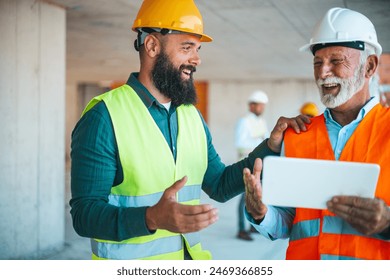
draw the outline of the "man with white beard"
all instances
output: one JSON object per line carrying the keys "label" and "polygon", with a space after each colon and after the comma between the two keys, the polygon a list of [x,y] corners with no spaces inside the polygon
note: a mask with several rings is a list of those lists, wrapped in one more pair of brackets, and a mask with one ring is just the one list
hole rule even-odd
{"label": "man with white beard", "polygon": [[374,199],[355,196],[334,196],[327,204],[327,210],[276,207],[264,204],[261,199],[262,193],[260,178],[262,163],[259,158],[255,163],[253,174],[246,168],[243,173],[246,190],[246,217],[259,232],[269,239],[289,238],[289,244],[286,254],[286,259],[390,259],[390,140],[390,110],[385,106],[381,106],[377,97],[370,94],[370,83],[376,72],[382,48],[378,42],[375,29],[370,20],[360,13],[347,9],[332,7],[315,27],[310,43],[300,49],[312,51],[313,56],[314,76],[318,87],[322,103],[327,107],[322,115],[312,118],[305,133],[296,134],[291,129],[287,129],[284,135],[283,146],[277,145],[275,141],[269,142],[270,148],[275,152],[281,151],[282,156],[290,157],[375,163],[379,164],[381,168]]}

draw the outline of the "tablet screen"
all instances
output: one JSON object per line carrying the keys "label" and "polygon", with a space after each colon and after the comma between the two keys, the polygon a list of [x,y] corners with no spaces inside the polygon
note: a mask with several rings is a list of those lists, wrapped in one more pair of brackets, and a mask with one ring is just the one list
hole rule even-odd
{"label": "tablet screen", "polygon": [[264,159],[263,164],[262,187],[263,185],[263,202],[270,205],[292,207],[326,209],[326,202],[331,199],[334,195],[354,195],[372,198],[374,197],[375,191],[380,169],[379,164],[349,162],[341,161],[310,159],[279,157],[269,156]]}

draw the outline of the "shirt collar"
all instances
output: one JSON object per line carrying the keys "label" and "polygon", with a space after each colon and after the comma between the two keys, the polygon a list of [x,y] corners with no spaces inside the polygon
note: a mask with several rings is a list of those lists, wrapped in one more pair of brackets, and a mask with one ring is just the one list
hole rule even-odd
{"label": "shirt collar", "polygon": [[133,74],[132,72],[127,82],[127,86],[128,84],[137,94],[143,102],[147,108],[151,107],[153,103],[157,103],[157,101],[155,97],[150,93],[138,79],[139,74],[138,72],[134,72]]}
{"label": "shirt collar", "polygon": [[[376,97],[371,97],[361,109],[358,114],[357,119],[356,117],[355,121],[361,121],[378,102],[379,102],[378,97],[374,96]],[[324,115],[326,123],[333,121],[334,123],[334,121],[331,115],[330,110],[329,108],[326,108],[324,112]]]}

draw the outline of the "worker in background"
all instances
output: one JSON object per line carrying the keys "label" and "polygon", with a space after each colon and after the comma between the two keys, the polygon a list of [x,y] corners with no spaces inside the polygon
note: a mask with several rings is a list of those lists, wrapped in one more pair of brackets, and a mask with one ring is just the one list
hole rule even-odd
{"label": "worker in background", "polygon": [[307,102],[303,104],[300,109],[300,114],[301,114],[305,115],[309,117],[313,117],[319,115],[319,110],[315,103],[311,102]]}
{"label": "worker in background", "polygon": [[[212,254],[202,248],[199,231],[216,222],[218,218],[217,208],[200,203],[201,189],[216,201],[224,202],[245,191],[242,174],[243,167],[253,168],[255,158],[263,158],[265,154],[271,153],[266,142],[260,145],[246,158],[230,167],[224,165],[214,148],[209,130],[201,115],[194,106],[196,95],[193,79],[193,74],[201,62],[199,51],[202,43],[211,42],[212,38],[204,33],[202,16],[192,0],[144,0],[131,28],[138,34],[134,46],[139,53],[140,71],[131,74],[126,84],[94,98],[87,106],[72,133],[71,152],[71,214],[75,231],[81,236],[91,238],[92,259],[210,259]],[[285,119],[285,127],[289,124],[298,129],[304,129],[300,121]],[[270,143],[280,141],[284,125],[270,139]]]}
{"label": "worker in background", "polygon": [[[375,194],[375,198],[343,195],[334,196],[327,202],[327,210],[275,207],[263,204],[261,200],[261,189],[260,176],[262,161],[258,159],[252,175],[248,169],[244,169],[244,179],[246,186],[246,201],[247,217],[257,230],[267,238],[274,240],[280,238],[289,238],[289,244],[286,255],[286,259],[390,259],[390,140],[390,110],[379,104],[378,96],[372,97],[369,90],[370,79],[376,72],[382,50],[374,27],[370,20],[362,14],[349,9],[339,8],[331,8],[316,26],[309,44],[302,48],[311,51],[313,55],[314,76],[318,87],[322,103],[327,107],[324,113],[311,119],[311,123],[306,132],[298,134],[288,129],[284,136],[282,156],[290,157],[375,163],[380,164],[380,172]],[[271,148],[275,151],[281,150],[279,146]]]}
{"label": "worker in background", "polygon": [[[269,136],[268,127],[263,115],[266,105],[268,102],[268,97],[265,92],[258,90],[251,94],[247,101],[248,105],[248,112],[244,117],[240,118],[236,126],[235,135],[235,144],[237,151],[239,160],[247,157],[250,152],[264,140]],[[238,208],[238,229],[237,238],[248,241],[254,240],[250,235],[250,229],[246,230],[245,226],[246,220],[244,216],[245,200],[245,194],[243,193],[240,197]]]}

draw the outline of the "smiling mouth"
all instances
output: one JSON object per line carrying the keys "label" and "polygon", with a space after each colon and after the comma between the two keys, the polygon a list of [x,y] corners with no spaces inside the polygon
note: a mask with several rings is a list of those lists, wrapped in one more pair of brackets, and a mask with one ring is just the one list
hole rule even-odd
{"label": "smiling mouth", "polygon": [[195,67],[187,66],[183,66],[181,70],[183,78],[186,79],[191,79],[193,75],[194,72],[196,72],[196,68]]}
{"label": "smiling mouth", "polygon": [[334,91],[334,90],[338,89],[340,85],[337,83],[328,83],[326,84],[322,84],[322,88],[324,92]]}
{"label": "smiling mouth", "polygon": [[328,84],[323,84],[322,86],[326,88],[331,88],[336,87],[339,85],[336,83],[332,83]]}
{"label": "smiling mouth", "polygon": [[183,74],[189,78],[191,77],[192,73],[192,71],[187,69],[185,69],[181,72],[185,73]]}

